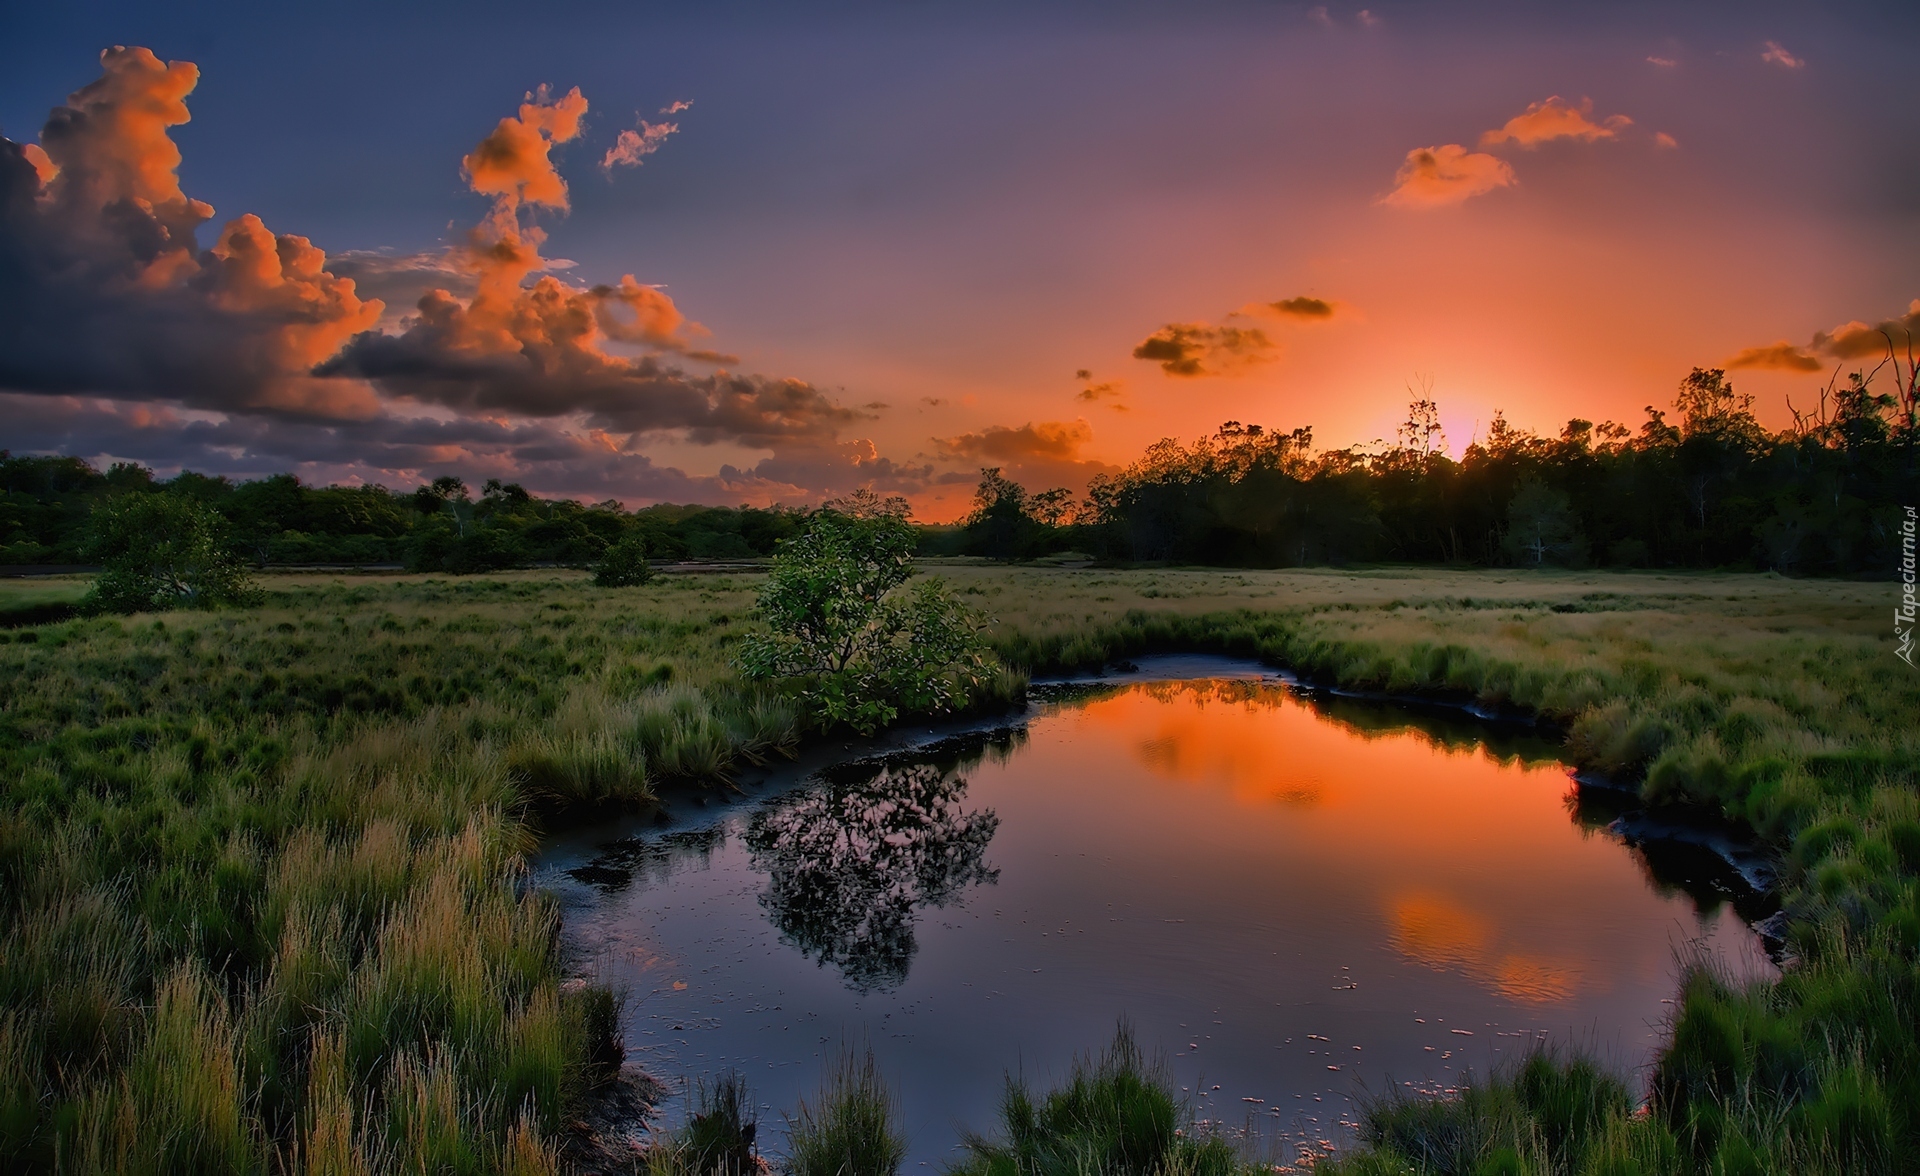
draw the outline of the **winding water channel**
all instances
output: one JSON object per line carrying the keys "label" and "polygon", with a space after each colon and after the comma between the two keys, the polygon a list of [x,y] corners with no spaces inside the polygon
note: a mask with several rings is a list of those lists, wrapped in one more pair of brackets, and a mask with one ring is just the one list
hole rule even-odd
{"label": "winding water channel", "polygon": [[[1357,1092],[1404,1085],[1440,1090],[1543,1037],[1593,1048],[1625,1073],[1645,1065],[1662,1034],[1681,956],[1710,951],[1738,975],[1772,970],[1748,919],[1760,911],[1718,860],[1673,841],[1635,842],[1601,801],[1581,800],[1551,744],[1530,734],[1380,703],[1311,696],[1256,665],[1190,658],[1153,660],[1121,682],[1050,691],[1015,723],[850,761],[795,765],[747,782],[733,804],[676,804],[660,822],[579,832],[547,847],[537,878],[561,897],[569,940],[595,973],[625,992],[624,1031],[633,1062],[672,1088],[731,1068],[745,1075],[777,1148],[779,1113],[816,1088],[823,1065],[847,1043],[870,1044],[904,1104],[913,1171],[949,1157],[963,1127],[988,1130],[1008,1070],[1045,1083],[1128,1019],[1142,1044],[1163,1054],[1199,1117],[1283,1144],[1348,1137]],[[670,1097],[657,1112],[670,1125],[685,1109]]]}

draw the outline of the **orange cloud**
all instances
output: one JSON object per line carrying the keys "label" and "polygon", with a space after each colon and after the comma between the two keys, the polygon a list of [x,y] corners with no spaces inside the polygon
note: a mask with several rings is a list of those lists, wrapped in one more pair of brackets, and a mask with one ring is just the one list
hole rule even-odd
{"label": "orange cloud", "polygon": [[[650,123],[641,119],[637,129],[621,130],[614,146],[607,151],[600,164],[603,171],[610,172],[614,166],[640,166],[645,156],[657,151],[667,138],[679,130],[678,123]],[[671,109],[682,109],[691,104],[676,103]]]}
{"label": "orange cloud", "polygon": [[1725,362],[1725,367],[1729,369],[1743,368],[1771,370],[1812,372],[1822,370],[1823,364],[1818,358],[1806,350],[1782,340],[1769,345],[1746,348]]}
{"label": "orange cloud", "polygon": [[712,363],[731,363],[734,358],[694,346],[705,329],[687,320],[668,295],[625,274],[618,284],[579,289],[546,272],[528,284],[527,278],[552,265],[538,252],[545,234],[521,218],[521,202],[566,208],[566,185],[553,170],[547,148],[576,134],[587,105],[577,89],[557,100],[544,87],[522,105],[517,118],[504,119],[465,163],[474,191],[495,197],[494,208],[449,257],[473,275],[473,294],[465,299],[442,287],[427,291],[399,335],[365,332],[320,370],[367,379],[388,394],[462,409],[501,410],[540,418],[582,413],[597,427],[633,432],[678,429],[700,443],[727,440],[770,447],[800,446],[827,454],[838,429],[865,416],[837,404],[805,381],[734,375],[691,376],[648,355],[635,359],[609,352],[608,344],[623,343]]}
{"label": "orange cloud", "polygon": [[1016,463],[1039,459],[1050,461],[1079,461],[1082,448],[1092,440],[1092,429],[1084,419],[1071,422],[1048,422],[1030,423],[1017,428],[995,425],[981,431],[935,441],[944,456],[974,460],[982,459]]}
{"label": "orange cloud", "polygon": [[1765,44],[1760,60],[1766,63],[1774,64],[1790,70],[1796,70],[1805,66],[1805,60],[1794,55],[1775,41],[1768,40]]}
{"label": "orange cloud", "polygon": [[1377,202],[1401,208],[1420,209],[1457,205],[1471,198],[1515,183],[1514,172],[1506,162],[1488,154],[1470,153],[1458,143],[1421,148],[1409,152],[1396,175],[1394,190]]}
{"label": "orange cloud", "polygon": [[161,397],[200,407],[361,419],[377,411],[377,401],[364,383],[313,379],[311,367],[378,320],[385,305],[358,297],[354,281],[328,272],[325,254],[304,237],[273,234],[256,215],[229,221],[210,250],[198,250],[194,232],[215,210],[181,191],[177,171],[182,156],[167,131],[190,120],[185,101],[200,76],[191,62],[162,63],[147,49],[115,46],[101,53],[102,75],[52,112],[36,146],[0,141],[0,239],[13,261],[0,276],[0,299],[11,311],[0,323],[0,386],[22,391]]}
{"label": "orange cloud", "polygon": [[1914,299],[1909,305],[1905,314],[1871,325],[1855,320],[1815,334],[1812,347],[1836,358],[1863,358],[1883,356],[1887,350],[1890,336],[1897,340],[1910,340],[1915,333],[1920,333],[1920,299]]}
{"label": "orange cloud", "polygon": [[1019,427],[991,426],[978,432],[934,440],[938,459],[978,466],[998,466],[1009,476],[1027,486],[1065,486],[1079,492],[1094,474],[1117,474],[1120,468],[1083,455],[1093,438],[1093,430],[1084,418],[1070,422],[1046,421],[1025,424]]}
{"label": "orange cloud", "polygon": [[1656,132],[1654,140],[1657,147],[1668,149],[1677,148],[1679,144],[1675,137],[1665,132]]}
{"label": "orange cloud", "polygon": [[552,146],[576,138],[589,104],[576,86],[556,101],[548,87],[544,85],[527,95],[516,116],[501,119],[495,129],[463,159],[463,173],[476,193],[497,197],[498,207],[511,214],[522,203],[538,204],[565,210],[568,206],[567,186],[550,159]]}
{"label": "orange cloud", "polygon": [[1194,377],[1222,375],[1272,361],[1278,354],[1278,347],[1261,329],[1211,325],[1203,323],[1171,323],[1159,329],[1133,349],[1132,357],[1159,363],[1163,372],[1175,377]]}
{"label": "orange cloud", "polygon": [[[199,70],[190,62],[161,63],[147,48],[115,46],[101,53],[103,76],[70,96],[68,104],[53,111],[41,135],[43,179],[49,186],[48,198],[68,207],[97,211],[122,200],[144,205],[158,222],[172,230],[187,230],[214,215],[211,206],[184,196],[176,174],[182,158],[167,129],[191,120],[184,99],[197,85]],[[169,244],[181,244],[177,235]]]}
{"label": "orange cloud", "polygon": [[1544,142],[1569,138],[1589,142],[1616,138],[1619,130],[1631,125],[1631,119],[1623,115],[1613,115],[1597,123],[1591,119],[1592,99],[1583,99],[1577,107],[1555,95],[1543,101],[1530,104],[1524,112],[1511,118],[1502,128],[1486,132],[1481,136],[1480,145],[1484,148],[1510,143],[1525,148],[1533,148]]}
{"label": "orange cloud", "polygon": [[1882,358],[1887,355],[1890,342],[1897,346],[1911,342],[1920,331],[1920,298],[1911,301],[1904,314],[1872,324],[1855,320],[1815,334],[1807,347],[1798,347],[1783,340],[1767,345],[1746,348],[1726,362],[1725,367],[1804,372],[1817,372],[1825,366],[1820,356],[1838,360]]}

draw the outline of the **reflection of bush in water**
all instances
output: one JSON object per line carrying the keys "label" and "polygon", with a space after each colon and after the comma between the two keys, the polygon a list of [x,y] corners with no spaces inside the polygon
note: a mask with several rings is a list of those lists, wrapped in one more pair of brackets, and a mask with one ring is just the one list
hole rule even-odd
{"label": "reflection of bush in water", "polygon": [[997,881],[998,873],[981,861],[999,821],[991,809],[967,813],[959,806],[967,781],[929,764],[887,769],[865,782],[836,784],[766,809],[753,818],[745,837],[756,867],[769,875],[769,887],[760,900],[781,933],[817,962],[835,964],[855,989],[889,988],[904,980],[916,946],[913,925],[916,908],[948,905],[970,884]]}
{"label": "reflection of bush in water", "polygon": [[573,877],[608,892],[623,891],[636,880],[652,885],[667,882],[680,868],[706,869],[713,853],[725,844],[725,825],[717,824],[709,827],[676,831],[654,839],[629,838],[611,845],[592,861],[567,872]]}

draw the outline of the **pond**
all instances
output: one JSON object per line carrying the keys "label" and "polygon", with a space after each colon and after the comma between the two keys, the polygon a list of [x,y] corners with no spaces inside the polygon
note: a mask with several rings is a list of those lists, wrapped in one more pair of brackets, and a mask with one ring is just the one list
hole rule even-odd
{"label": "pond", "polygon": [[[1671,838],[1640,842],[1604,803],[1582,798],[1548,741],[1526,731],[1312,692],[1246,663],[1186,658],[1149,662],[1119,682],[1049,690],[1018,722],[835,764],[801,764],[748,783],[732,805],[679,805],[658,825],[577,835],[547,848],[537,876],[561,897],[570,944],[626,998],[622,1022],[632,1062],[674,1089],[732,1068],[744,1074],[777,1151],[781,1119],[846,1045],[870,1046],[901,1097],[912,1142],[909,1170],[949,1158],[963,1128],[988,1131],[1009,1070],[1046,1084],[1128,1021],[1142,1045],[1162,1055],[1198,1117],[1275,1147],[1349,1139],[1358,1096],[1396,1086],[1440,1091],[1543,1038],[1591,1049],[1624,1074],[1644,1068],[1661,1038],[1681,959],[1707,951],[1736,974],[1769,974],[1772,967],[1747,920],[1763,913],[1719,859]],[[685,1113],[683,1094],[658,1110],[668,1126]]]}

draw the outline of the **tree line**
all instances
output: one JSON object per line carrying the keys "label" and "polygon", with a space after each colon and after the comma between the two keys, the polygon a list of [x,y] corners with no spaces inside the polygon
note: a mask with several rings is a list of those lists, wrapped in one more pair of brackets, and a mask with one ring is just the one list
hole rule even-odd
{"label": "tree line", "polygon": [[[1585,566],[1762,569],[1791,574],[1872,574],[1892,567],[1902,506],[1920,501],[1920,385],[1911,368],[1891,359],[1894,391],[1879,391],[1882,368],[1833,380],[1779,432],[1764,428],[1721,369],[1695,369],[1682,381],[1671,410],[1649,407],[1638,429],[1574,418],[1554,437],[1514,427],[1501,416],[1456,459],[1449,455],[1434,401],[1415,398],[1393,444],[1319,450],[1310,427],[1281,431],[1232,421],[1189,445],[1163,439],[1119,475],[1096,477],[1081,498],[1060,487],[1034,491],[994,469],[983,469],[971,514],[958,526],[916,528],[919,553],[1021,560],[1068,552],[1108,561],[1288,567],[1380,561],[1483,566]],[[540,498],[512,482],[488,480],[477,497],[459,477],[441,477],[407,492],[372,486],[309,487],[289,473],[240,483],[187,471],[163,482],[142,466],[118,462],[103,472],[74,456],[10,456],[0,450],[0,564],[97,563],[106,504],[154,494],[198,506],[223,552],[247,565],[398,564],[414,571],[481,572],[538,564],[597,566],[612,548],[632,558],[716,560],[770,557],[812,517],[807,509],[659,505],[628,511],[619,503]]]}
{"label": "tree line", "polygon": [[798,533],[805,512],[777,507],[766,509],[664,504],[629,512],[616,500],[593,504],[537,497],[516,483],[488,480],[477,497],[462,479],[444,476],[408,492],[377,486],[308,486],[289,473],[241,483],[188,471],[162,481],[142,466],[118,462],[103,472],[77,457],[15,456],[0,451],[0,564],[90,564],[102,559],[98,549],[107,506],[157,496],[202,507],[226,552],[249,565],[398,564],[415,571],[482,572],[539,563],[588,566],[622,543],[641,546],[654,559],[724,560],[771,556],[779,542]]}
{"label": "tree line", "polygon": [[1902,505],[1920,501],[1920,442],[1913,371],[1892,360],[1895,392],[1876,390],[1877,370],[1830,381],[1786,429],[1769,432],[1753,416],[1753,397],[1736,392],[1723,369],[1695,369],[1682,381],[1671,411],[1648,406],[1639,429],[1574,418],[1554,437],[1515,428],[1501,416],[1456,459],[1448,455],[1434,401],[1416,397],[1393,445],[1316,450],[1310,427],[1283,432],[1231,421],[1189,446],[1165,439],[1119,475],[1097,477],[1081,500],[1061,489],[1033,492],[994,469],[983,470],[972,513],[958,533],[937,541],[948,551],[1017,560],[1070,551],[1104,559],[1249,566],[1286,566],[1381,561],[1487,566],[1587,566],[1764,569],[1793,574],[1881,573],[1893,567]]}

